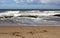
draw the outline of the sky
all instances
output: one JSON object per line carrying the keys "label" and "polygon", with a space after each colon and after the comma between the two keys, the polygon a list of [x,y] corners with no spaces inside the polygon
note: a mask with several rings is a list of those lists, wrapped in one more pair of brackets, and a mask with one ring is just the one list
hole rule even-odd
{"label": "sky", "polygon": [[0,0],[0,9],[60,9],[60,0]]}

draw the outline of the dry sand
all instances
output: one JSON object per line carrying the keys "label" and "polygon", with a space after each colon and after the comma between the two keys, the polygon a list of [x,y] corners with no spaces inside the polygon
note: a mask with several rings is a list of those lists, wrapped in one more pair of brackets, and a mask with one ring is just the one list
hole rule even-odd
{"label": "dry sand", "polygon": [[18,27],[20,26],[15,27],[17,26],[13,27],[12,26],[10,27],[0,27],[0,38],[60,38],[60,26],[35,26],[37,27],[32,26],[28,27],[29,26],[24,27],[22,26]]}

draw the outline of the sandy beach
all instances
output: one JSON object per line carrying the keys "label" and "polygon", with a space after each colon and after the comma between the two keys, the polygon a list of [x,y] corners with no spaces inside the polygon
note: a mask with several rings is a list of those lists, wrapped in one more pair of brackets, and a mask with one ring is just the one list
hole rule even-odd
{"label": "sandy beach", "polygon": [[14,27],[12,26],[9,27],[7,26],[3,27],[0,27],[0,38],[60,38],[60,26],[38,26],[34,27],[36,26],[29,26],[31,27],[28,26],[23,27],[25,26],[19,26],[21,27],[17,26]]}

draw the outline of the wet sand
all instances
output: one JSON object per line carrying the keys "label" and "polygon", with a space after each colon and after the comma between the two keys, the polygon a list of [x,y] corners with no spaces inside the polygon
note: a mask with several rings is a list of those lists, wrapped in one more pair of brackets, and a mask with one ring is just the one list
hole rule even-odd
{"label": "wet sand", "polygon": [[32,26],[28,27],[30,26],[24,26],[26,27],[22,26],[18,26],[12,27],[14,26],[7,27],[9,26],[3,26],[5,27],[0,27],[0,38],[60,38],[60,26],[38,26],[34,27],[36,26]]}

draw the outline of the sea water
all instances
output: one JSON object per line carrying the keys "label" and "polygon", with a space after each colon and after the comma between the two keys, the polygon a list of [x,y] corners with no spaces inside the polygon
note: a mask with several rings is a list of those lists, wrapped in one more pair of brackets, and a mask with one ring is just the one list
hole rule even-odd
{"label": "sea water", "polygon": [[[13,17],[13,18],[9,18],[8,19],[6,18],[6,19],[4,19],[3,21],[0,20],[0,26],[52,26],[53,25],[53,26],[59,26],[60,25],[60,21],[58,21],[57,19],[59,18],[60,19],[60,17],[56,17],[57,19],[53,18],[53,16],[52,17],[31,18],[31,17]],[[50,18],[51,20],[42,20],[46,18]],[[52,19],[54,19],[53,21]],[[55,20],[57,20],[56,22]]]}

